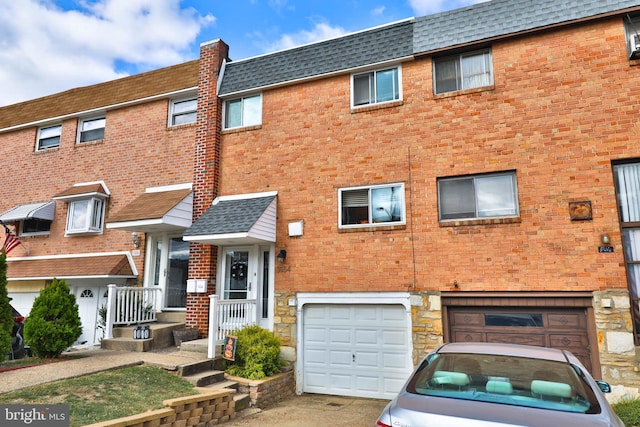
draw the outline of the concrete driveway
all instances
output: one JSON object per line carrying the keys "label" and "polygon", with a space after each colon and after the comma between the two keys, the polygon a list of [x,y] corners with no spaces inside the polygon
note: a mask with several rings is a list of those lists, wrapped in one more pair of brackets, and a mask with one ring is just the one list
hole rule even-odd
{"label": "concrete driveway", "polygon": [[388,402],[387,400],[368,399],[314,394],[303,394],[283,401],[272,407],[265,410],[253,409],[248,409],[237,415],[236,419],[222,424],[226,427],[246,427],[250,426],[271,427],[333,426],[366,427],[373,427],[378,417]]}

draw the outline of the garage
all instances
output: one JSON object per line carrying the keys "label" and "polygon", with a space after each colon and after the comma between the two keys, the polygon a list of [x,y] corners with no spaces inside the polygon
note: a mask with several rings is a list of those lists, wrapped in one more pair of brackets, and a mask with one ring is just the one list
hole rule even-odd
{"label": "garage", "polygon": [[509,298],[499,297],[491,298],[486,296],[472,299],[466,298],[444,297],[443,302],[446,306],[447,331],[446,340],[452,342],[486,342],[509,343],[553,347],[570,351],[580,360],[591,373],[597,376],[600,372],[595,342],[590,331],[591,297],[587,298]]}
{"label": "garage", "polygon": [[390,399],[396,395],[413,369],[411,358],[410,320],[405,306],[397,304],[304,304],[302,311],[302,347],[301,351],[302,371],[302,392],[349,396]]}

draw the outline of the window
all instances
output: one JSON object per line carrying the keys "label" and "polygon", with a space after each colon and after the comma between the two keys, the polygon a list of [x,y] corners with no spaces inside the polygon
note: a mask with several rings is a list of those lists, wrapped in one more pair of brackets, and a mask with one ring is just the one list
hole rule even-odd
{"label": "window", "polygon": [[438,179],[439,215],[441,220],[476,219],[503,217],[513,217],[519,215],[517,195],[517,189],[515,172],[505,173]]}
{"label": "window", "polygon": [[59,147],[60,143],[61,131],[62,125],[55,125],[57,126],[44,127],[39,129],[38,134],[37,145],[36,149],[41,150],[50,148]]}
{"label": "window", "polygon": [[464,54],[434,59],[434,67],[435,89],[436,94],[454,91],[476,88],[486,86],[493,84],[492,65],[491,50],[484,50]]}
{"label": "window", "polygon": [[32,235],[49,234],[51,225],[51,221],[42,219],[32,218],[21,221],[21,235]]}
{"label": "window", "polygon": [[174,126],[192,123],[196,123],[197,103],[197,97],[179,100],[172,100],[170,103],[170,111],[169,126]]}
{"label": "window", "polygon": [[356,226],[387,225],[405,224],[404,184],[391,184],[366,187],[358,187],[339,190],[339,205],[340,227],[345,228]]}
{"label": "window", "polygon": [[79,131],[78,142],[81,143],[93,141],[105,139],[104,138],[105,125],[106,121],[105,117],[101,117],[81,121],[79,127]]}
{"label": "window", "polygon": [[630,17],[627,14],[627,19],[625,19],[625,31],[627,38],[627,49],[628,59],[633,60],[640,59],[640,17],[636,16]]}
{"label": "window", "polygon": [[257,125],[261,124],[262,114],[262,95],[258,95],[231,100],[225,102],[225,116],[224,125],[225,129]]}
{"label": "window", "polygon": [[636,342],[640,341],[640,163],[632,163],[628,164],[613,165],[614,178],[616,186],[616,192],[618,203],[619,219],[621,227],[623,248],[626,264],[629,290],[633,308],[632,312],[636,337]]}
{"label": "window", "polygon": [[367,73],[352,75],[352,104],[354,107],[400,100],[400,80],[401,82],[399,67],[395,67],[389,69],[374,71]]}
{"label": "window", "polygon": [[69,209],[67,219],[66,232],[70,234],[77,233],[97,233],[102,232],[105,204],[103,199],[95,198],[82,199],[69,202]]}

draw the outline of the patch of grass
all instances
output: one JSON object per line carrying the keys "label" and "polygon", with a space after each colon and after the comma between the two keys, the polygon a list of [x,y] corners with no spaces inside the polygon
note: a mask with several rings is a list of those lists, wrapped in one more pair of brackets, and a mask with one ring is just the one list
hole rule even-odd
{"label": "patch of grass", "polygon": [[619,402],[611,406],[617,414],[622,420],[626,426],[630,427],[635,426],[640,426],[640,398],[629,398],[627,399],[623,399]]}
{"label": "patch of grass", "polygon": [[7,404],[68,404],[70,408],[70,427],[76,427],[137,414],[150,410],[161,409],[164,400],[198,393],[191,384],[179,377],[163,369],[149,366],[136,366],[88,375],[80,377],[32,387],[0,395],[0,403]]}

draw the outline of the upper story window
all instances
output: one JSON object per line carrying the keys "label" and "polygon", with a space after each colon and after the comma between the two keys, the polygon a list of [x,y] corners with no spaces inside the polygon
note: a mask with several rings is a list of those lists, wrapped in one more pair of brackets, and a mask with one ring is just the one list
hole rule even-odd
{"label": "upper story window", "polygon": [[519,215],[516,177],[515,172],[500,173],[438,179],[439,218],[444,221],[449,220],[466,220],[502,217],[514,217]]}
{"label": "upper story window", "polygon": [[36,150],[41,150],[49,148],[59,147],[60,143],[62,125],[54,125],[56,126],[42,127],[38,130],[38,135],[37,139]]}
{"label": "upper story window", "polygon": [[192,123],[196,123],[197,105],[197,97],[187,99],[173,100],[170,101],[169,113],[169,126],[174,126]]}
{"label": "upper story window", "polygon": [[404,183],[392,184],[339,189],[339,228],[346,228],[362,226],[391,225],[397,225],[406,223],[404,196]]}
{"label": "upper story window", "polygon": [[52,221],[41,219],[32,218],[21,221],[20,228],[20,235],[36,235],[49,234],[51,226]]}
{"label": "upper story window", "polygon": [[66,233],[70,234],[81,233],[98,233],[102,232],[105,207],[104,199],[95,197],[90,198],[71,201],[70,200],[66,228]]}
{"label": "upper story window", "polygon": [[352,106],[356,107],[393,101],[401,99],[401,75],[400,66],[387,69],[373,71],[365,73],[352,75]]}
{"label": "upper story window", "polygon": [[106,117],[101,117],[95,118],[81,120],[79,127],[78,143],[81,143],[105,139],[104,138],[104,134],[106,121]]}
{"label": "upper story window", "polygon": [[475,88],[492,85],[493,83],[492,59],[490,49],[466,53],[434,59],[434,79],[435,93],[438,94],[448,92]]}
{"label": "upper story window", "polygon": [[224,105],[224,129],[260,125],[262,120],[262,94],[249,96],[226,101]]}
{"label": "upper story window", "polygon": [[640,16],[633,16],[635,17],[625,18],[625,31],[627,38],[627,49],[628,59],[633,60],[640,59]]}

